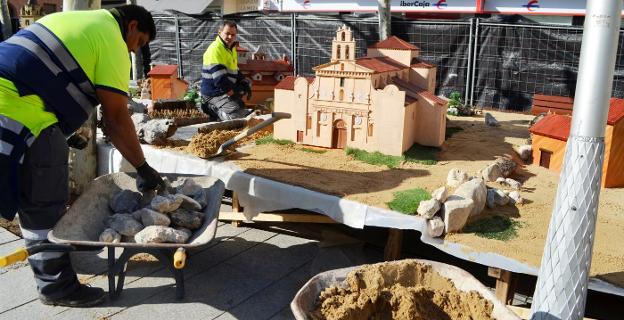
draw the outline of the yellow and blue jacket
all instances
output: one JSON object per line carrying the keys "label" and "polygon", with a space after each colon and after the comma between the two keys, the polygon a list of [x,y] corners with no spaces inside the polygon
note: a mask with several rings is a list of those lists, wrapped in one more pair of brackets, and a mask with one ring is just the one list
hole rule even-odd
{"label": "yellow and blue jacket", "polygon": [[67,137],[83,124],[99,102],[95,88],[110,90],[126,96],[129,82],[130,63],[127,48],[117,21],[109,11],[105,10],[54,13],[44,17],[0,44],[0,191],[0,215],[12,220],[18,207],[19,171],[26,151],[43,129],[56,123]]}
{"label": "yellow and blue jacket", "polygon": [[210,97],[219,96],[228,93],[242,76],[238,68],[236,47],[229,49],[221,38],[218,35],[215,40],[209,45],[203,56],[201,95]]}

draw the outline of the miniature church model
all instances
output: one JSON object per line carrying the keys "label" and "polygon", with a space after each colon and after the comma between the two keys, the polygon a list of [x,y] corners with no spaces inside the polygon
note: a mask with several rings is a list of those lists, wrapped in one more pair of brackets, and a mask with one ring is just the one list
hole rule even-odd
{"label": "miniature church model", "polygon": [[247,49],[241,47],[237,47],[238,59],[238,67],[242,74],[252,82],[252,95],[250,100],[244,99],[245,104],[249,106],[255,106],[256,104],[263,103],[269,98],[273,98],[274,90],[277,84],[286,77],[293,74],[293,67],[289,60],[284,56],[276,60],[272,60],[268,59],[261,45],[252,55]]}
{"label": "miniature church model", "polygon": [[275,111],[292,113],[292,118],[274,123],[274,138],[292,140],[302,144],[331,148],[343,148],[350,147],[392,155],[401,155],[415,143],[426,146],[441,146],[445,140],[446,112],[447,101],[434,95],[436,67],[419,59],[419,48],[393,36],[368,48],[367,57],[355,58],[356,48],[351,29],[343,25],[337,32],[333,40],[331,62],[314,67],[315,78],[288,77],[277,85],[275,91]]}

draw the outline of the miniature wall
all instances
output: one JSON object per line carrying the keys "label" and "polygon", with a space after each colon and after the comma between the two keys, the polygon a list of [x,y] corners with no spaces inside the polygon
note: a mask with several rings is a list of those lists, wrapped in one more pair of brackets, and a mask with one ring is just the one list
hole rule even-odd
{"label": "miniature wall", "polygon": [[624,120],[621,120],[614,125],[607,125],[605,133],[605,157],[602,178],[602,186],[607,188],[618,187],[624,187]]}
{"label": "miniature wall", "polygon": [[532,141],[532,147],[533,164],[539,166],[540,162],[541,153],[540,148],[542,148],[553,153],[551,154],[549,169],[558,172],[560,172],[562,162],[564,157],[566,142],[560,140],[547,137],[539,135],[533,134]]}
{"label": "miniature wall", "polygon": [[404,130],[397,130],[397,128],[403,128],[405,121],[405,92],[401,91],[394,85],[388,85],[382,90],[374,90],[372,96],[372,100],[373,118],[375,122],[374,135],[376,139],[376,150],[384,154],[399,156],[412,145],[405,147],[404,136]]}
{"label": "miniature wall", "polygon": [[418,86],[425,89],[430,92],[434,93],[435,91],[436,68],[410,68],[409,72],[410,76],[410,81],[414,83]]}
{"label": "miniature wall", "polygon": [[367,48],[367,57],[388,57],[394,60],[407,66],[411,65],[412,58],[419,56],[417,50],[399,50],[387,49],[371,48]]}
{"label": "miniature wall", "polygon": [[417,130],[412,131],[416,134],[412,141],[424,146],[440,147],[445,142],[446,126],[446,115],[447,107],[437,105],[429,99],[423,98],[416,105],[416,122]]}

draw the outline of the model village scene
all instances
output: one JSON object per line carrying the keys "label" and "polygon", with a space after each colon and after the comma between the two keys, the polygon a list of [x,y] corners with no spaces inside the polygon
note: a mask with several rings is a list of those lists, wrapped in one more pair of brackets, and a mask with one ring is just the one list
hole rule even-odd
{"label": "model village scene", "polygon": [[1,0],[0,5],[0,163],[1,167],[0,246],[0,319],[128,319],[133,318],[244,319],[623,319],[624,296],[624,95],[620,51],[623,1],[511,1],[493,0],[437,1],[165,1]]}

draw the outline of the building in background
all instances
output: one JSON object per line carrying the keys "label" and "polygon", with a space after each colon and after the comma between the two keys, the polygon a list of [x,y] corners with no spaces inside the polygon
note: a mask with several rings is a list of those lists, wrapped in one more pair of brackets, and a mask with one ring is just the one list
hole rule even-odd
{"label": "building in background", "polygon": [[351,28],[344,26],[337,30],[332,46],[331,62],[314,67],[315,79],[288,77],[276,86],[274,107],[275,111],[291,113],[293,118],[282,120],[274,124],[274,138],[292,140],[303,144],[329,148],[343,149],[348,147],[379,152],[390,155],[401,155],[415,143],[422,145],[439,147],[445,140],[447,101],[435,95],[436,66],[419,59],[419,48],[395,36],[379,42],[368,48],[367,57],[355,58],[356,48]]}
{"label": "building in background", "polygon": [[51,13],[62,11],[62,0],[8,0],[9,13],[10,13],[13,24],[13,32],[16,32],[21,28],[25,27],[33,23],[41,17]]}
{"label": "building in background", "polygon": [[244,100],[247,106],[252,106],[263,103],[274,96],[274,90],[277,84],[285,78],[293,75],[293,67],[289,60],[284,56],[276,60],[272,60],[267,57],[261,46],[259,46],[254,53],[250,53],[247,49],[240,47],[237,48],[238,58],[238,67],[242,74],[252,82],[252,95],[250,100]]}

